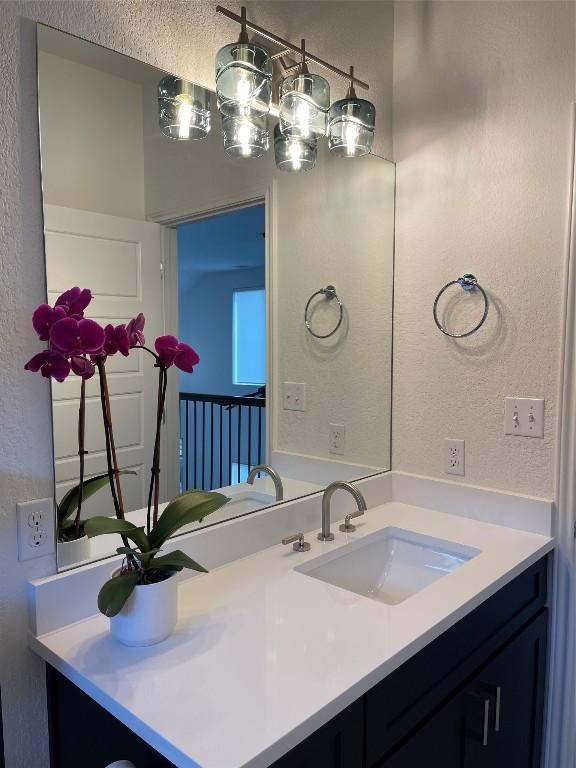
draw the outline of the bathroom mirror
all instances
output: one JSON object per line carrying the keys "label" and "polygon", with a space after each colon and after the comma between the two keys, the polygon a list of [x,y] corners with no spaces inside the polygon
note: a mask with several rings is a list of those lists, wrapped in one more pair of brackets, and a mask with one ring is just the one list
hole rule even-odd
{"label": "bathroom mirror", "polygon": [[[167,502],[184,489],[222,489],[231,502],[197,525],[210,525],[278,503],[279,489],[268,475],[246,483],[250,470],[257,464],[270,464],[280,475],[284,501],[320,490],[334,479],[356,479],[390,469],[390,451],[394,187],[394,164],[375,156],[344,160],[331,156],[323,141],[313,171],[289,173],[276,168],[273,147],[260,159],[229,160],[225,154],[214,93],[211,97],[211,131],[203,140],[174,140],[161,133],[158,116],[158,84],[167,74],[151,66],[45,26],[38,25],[39,108],[48,303],[73,286],[90,289],[94,297],[84,314],[103,325],[125,323],[143,312],[147,346],[161,335],[172,334],[195,349],[201,359],[191,374],[170,368],[161,446],[160,502]],[[157,373],[151,355],[133,349],[127,358],[118,353],[107,360],[107,376],[119,467],[129,472],[121,478],[127,518],[140,525],[144,521],[156,423]],[[81,379],[71,374],[63,383],[52,382],[56,502],[79,482],[78,415]],[[97,374],[86,382],[85,478],[106,472],[107,463]],[[121,542],[102,537],[85,542],[58,542],[60,568],[113,554]],[[83,502],[82,517],[115,514],[108,485]]]}

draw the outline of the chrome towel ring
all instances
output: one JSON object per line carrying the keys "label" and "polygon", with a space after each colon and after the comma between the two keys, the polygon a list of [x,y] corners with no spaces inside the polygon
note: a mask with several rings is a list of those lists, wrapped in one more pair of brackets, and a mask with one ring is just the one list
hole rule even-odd
{"label": "chrome towel ring", "polygon": [[[434,301],[433,308],[433,315],[436,325],[441,332],[446,335],[453,338],[463,338],[471,335],[478,331],[485,321],[487,317],[489,305],[487,295],[485,291],[478,282],[476,277],[472,274],[466,274],[461,277],[447,283],[438,293]],[[447,330],[440,322],[437,315],[437,309],[439,300],[445,291],[451,286],[456,284],[460,284],[464,291],[471,292],[477,290],[481,291],[484,301],[484,310],[481,319],[471,330],[461,333],[454,333]]]}
{"label": "chrome towel ring", "polygon": [[[305,309],[304,318],[306,327],[310,334],[319,339],[325,339],[334,335],[341,325],[343,320],[343,305],[333,285],[329,285],[320,289],[311,295],[307,302]],[[312,329],[308,313],[311,302],[317,295],[322,295],[329,301],[336,299],[339,306],[339,318],[337,323],[333,330],[325,334],[321,334],[317,333]]]}

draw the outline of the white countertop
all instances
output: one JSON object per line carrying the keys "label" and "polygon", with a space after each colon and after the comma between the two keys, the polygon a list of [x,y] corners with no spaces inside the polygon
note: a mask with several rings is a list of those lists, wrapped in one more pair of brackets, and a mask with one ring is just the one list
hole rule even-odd
{"label": "white countertop", "polygon": [[[108,620],[99,615],[30,640],[33,649],[179,768],[266,768],[554,547],[551,538],[391,501],[373,509],[359,521],[356,533],[345,535],[336,531],[336,542],[322,544],[310,533],[311,552],[300,554],[278,545],[179,584],[180,621],[175,635],[159,645],[144,649],[124,648],[108,634]],[[389,525],[478,548],[481,553],[455,571],[396,606],[387,605],[338,588],[293,570],[296,566]]]}

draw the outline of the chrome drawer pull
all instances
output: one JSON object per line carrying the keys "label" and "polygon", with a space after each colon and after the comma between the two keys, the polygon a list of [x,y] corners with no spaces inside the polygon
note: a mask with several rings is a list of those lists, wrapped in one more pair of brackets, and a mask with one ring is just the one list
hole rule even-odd
{"label": "chrome drawer pull", "polygon": [[495,689],[496,693],[495,708],[495,721],[494,728],[495,732],[500,732],[500,723],[501,701],[501,686],[496,686]]}
{"label": "chrome drawer pull", "polygon": [[484,706],[483,725],[482,746],[484,747],[488,746],[489,715],[490,715],[490,699],[484,699]]}

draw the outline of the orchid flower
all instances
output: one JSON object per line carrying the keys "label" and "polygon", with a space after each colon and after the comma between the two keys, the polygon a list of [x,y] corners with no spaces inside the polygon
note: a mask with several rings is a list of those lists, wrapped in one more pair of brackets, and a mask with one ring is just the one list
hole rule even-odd
{"label": "orchid flower", "polygon": [[173,364],[182,371],[189,373],[193,372],[193,367],[199,363],[200,359],[194,349],[187,344],[178,341],[176,337],[168,335],[159,337],[155,340],[155,347],[159,362],[165,368],[170,368]]}
{"label": "orchid flower", "polygon": [[55,307],[60,307],[64,309],[66,315],[72,316],[78,319],[82,318],[84,311],[93,298],[91,291],[88,289],[81,289],[78,287],[73,287],[60,295],[56,302]]}
{"label": "orchid flower", "polygon": [[70,373],[71,365],[67,358],[59,351],[47,349],[42,352],[37,354],[25,365],[25,369],[34,372],[40,371],[42,376],[46,378],[53,378],[62,383]]}
{"label": "orchid flower", "polygon": [[145,345],[145,338],[143,332],[145,322],[145,318],[143,314],[139,313],[136,318],[132,319],[128,324],[126,328],[130,347],[141,346]]}

